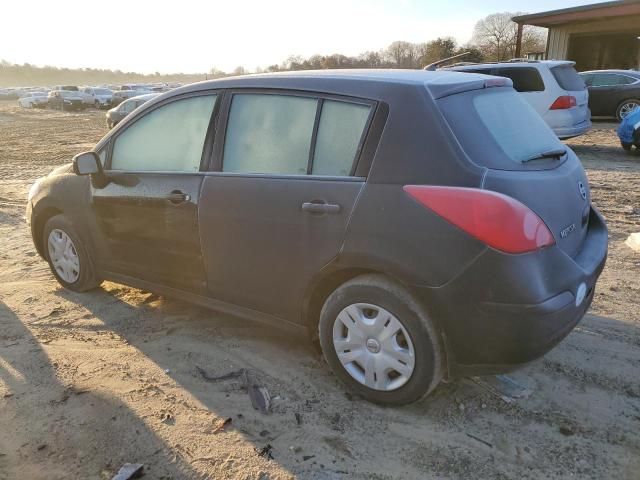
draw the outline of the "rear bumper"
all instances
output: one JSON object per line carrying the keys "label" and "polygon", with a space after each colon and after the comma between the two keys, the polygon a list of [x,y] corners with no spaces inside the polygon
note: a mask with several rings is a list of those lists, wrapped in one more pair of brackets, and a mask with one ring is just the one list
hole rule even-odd
{"label": "rear bumper", "polygon": [[[439,323],[447,353],[450,377],[470,375],[504,373],[541,357],[566,337],[588,310],[593,298],[596,282],[605,264],[607,252],[607,229],[600,214],[592,208],[588,234],[581,250],[573,259],[556,246],[532,254],[508,255],[487,248],[459,277],[439,288],[417,288],[418,293],[432,309],[431,314]],[[586,295],[582,301],[576,301],[581,284]]]}
{"label": "rear bumper", "polygon": [[569,127],[557,127],[553,129],[555,134],[561,139],[565,139],[578,136],[583,134],[587,132],[592,128],[592,124],[591,120],[587,120],[583,122]]}

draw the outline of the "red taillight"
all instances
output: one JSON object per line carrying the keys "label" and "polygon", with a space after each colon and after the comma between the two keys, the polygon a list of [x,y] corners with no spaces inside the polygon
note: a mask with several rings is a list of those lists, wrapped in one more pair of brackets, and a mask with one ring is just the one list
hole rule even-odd
{"label": "red taillight", "polygon": [[557,98],[554,102],[550,107],[550,110],[568,109],[576,106],[577,104],[576,97],[568,95],[564,95]]}
{"label": "red taillight", "polygon": [[406,192],[421,204],[474,237],[492,247],[503,252],[516,254],[532,251],[555,244],[553,236],[544,222],[532,211],[522,203],[510,197],[496,192],[471,188],[410,185],[402,187]]}

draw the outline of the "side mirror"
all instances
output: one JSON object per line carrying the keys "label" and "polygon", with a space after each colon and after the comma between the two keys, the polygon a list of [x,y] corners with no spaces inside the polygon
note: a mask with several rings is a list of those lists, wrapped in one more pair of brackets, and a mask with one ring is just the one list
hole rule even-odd
{"label": "side mirror", "polygon": [[85,175],[102,174],[102,167],[99,156],[94,152],[91,151],[78,154],[73,158],[73,170],[76,175]]}

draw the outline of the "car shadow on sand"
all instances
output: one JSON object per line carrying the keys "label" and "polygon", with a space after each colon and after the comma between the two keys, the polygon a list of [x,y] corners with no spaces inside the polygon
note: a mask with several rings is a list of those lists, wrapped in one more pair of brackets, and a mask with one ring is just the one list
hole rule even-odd
{"label": "car shadow on sand", "polygon": [[[220,418],[232,418],[231,429],[261,452],[270,445],[274,463],[303,478],[339,478],[348,473],[353,478],[393,477],[401,472],[407,478],[419,478],[427,472],[478,479],[500,474],[508,476],[534,473],[543,477],[559,471],[570,472],[629,472],[634,445],[640,445],[640,437],[624,415],[640,419],[640,379],[636,376],[640,362],[640,330],[636,325],[589,315],[569,337],[548,355],[514,375],[535,392],[527,399],[510,402],[466,379],[441,385],[429,398],[402,408],[383,408],[347,394],[309,342],[279,328],[253,323],[107,282],[102,288],[83,295],[59,289],[58,296],[85,307],[104,324],[100,328],[116,332],[163,370],[185,391]],[[237,378],[211,382],[202,377],[198,367],[214,377],[248,368],[272,396],[271,412],[266,416],[253,408],[246,390]],[[234,444],[224,445],[224,437],[199,436],[197,441],[211,442],[211,463],[221,460],[215,455],[227,455]],[[177,423],[185,420],[186,411],[174,411]],[[572,448],[572,455],[558,456],[557,452]],[[616,460],[603,463],[603,456],[615,455]],[[625,432],[613,439],[610,431]]]}
{"label": "car shadow on sand", "polygon": [[[58,375],[65,370],[66,362],[54,364],[40,342],[8,306],[0,301],[0,387],[2,394],[0,413],[0,478],[54,479],[59,478],[111,478],[123,464],[129,462],[144,463],[146,474],[152,478],[183,478],[191,476],[191,468],[179,459],[172,458],[170,448],[149,429],[143,420],[119,400],[106,392],[91,391],[62,383]],[[55,346],[46,347],[55,351]],[[136,451],[135,459],[130,455]]]}

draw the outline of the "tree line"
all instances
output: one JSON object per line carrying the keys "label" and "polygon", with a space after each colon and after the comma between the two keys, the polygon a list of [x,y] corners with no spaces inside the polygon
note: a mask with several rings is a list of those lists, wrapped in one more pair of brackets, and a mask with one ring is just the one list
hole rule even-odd
{"label": "tree line", "polygon": [[[257,72],[266,72],[317,69],[364,68],[405,68],[412,69],[421,68],[442,59],[468,52],[467,56],[458,60],[468,62],[497,61],[509,60],[516,56],[517,26],[510,18],[522,14],[519,12],[494,13],[477,22],[470,42],[461,46],[451,37],[438,38],[429,42],[414,43],[403,41],[395,41],[386,48],[376,51],[368,51],[356,56],[347,56],[342,54],[322,55],[313,55],[307,58],[293,55],[280,64],[275,64],[263,69],[257,69]],[[523,30],[522,43],[522,54],[544,51],[546,42],[545,29],[526,25]],[[231,73],[236,74],[248,73],[243,67],[239,67]],[[220,72],[212,68],[213,73]]]}
{"label": "tree line", "polygon": [[64,68],[52,66],[46,66],[40,67],[26,63],[21,65],[10,63],[4,60],[0,60],[0,87],[19,86],[47,86],[64,84],[77,85],[86,85],[134,83],[146,83],[175,82],[188,83],[203,80],[211,75],[203,74],[162,74],[158,73],[150,74],[144,74],[132,72],[124,72],[120,70],[98,69],[87,68],[79,69]]}

